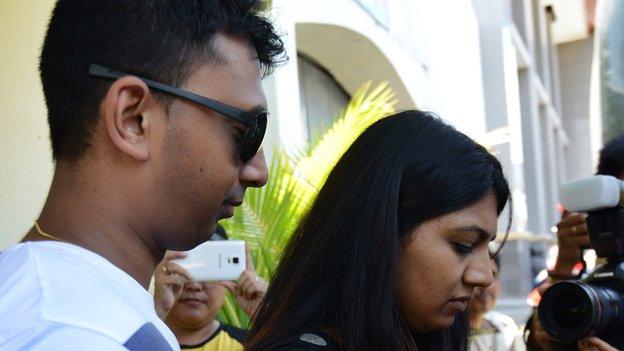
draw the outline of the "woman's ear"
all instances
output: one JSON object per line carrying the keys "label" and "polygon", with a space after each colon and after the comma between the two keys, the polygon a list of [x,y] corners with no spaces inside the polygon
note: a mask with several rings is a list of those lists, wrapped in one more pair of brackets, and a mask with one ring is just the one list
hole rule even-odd
{"label": "woman's ear", "polygon": [[154,101],[149,89],[143,81],[136,77],[126,76],[115,81],[110,87],[102,103],[102,114],[105,126],[112,143],[119,151],[138,161],[146,161],[149,157],[149,143],[152,124],[150,110],[157,106]]}

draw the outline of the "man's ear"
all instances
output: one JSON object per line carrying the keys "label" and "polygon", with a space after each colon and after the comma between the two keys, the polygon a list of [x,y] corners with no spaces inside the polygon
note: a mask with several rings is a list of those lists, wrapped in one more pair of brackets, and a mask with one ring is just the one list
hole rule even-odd
{"label": "man's ear", "polygon": [[110,87],[102,103],[102,114],[107,131],[113,145],[122,152],[138,161],[146,161],[149,157],[149,142],[153,127],[153,121],[149,117],[154,117],[150,110],[157,107],[149,89],[143,81],[135,77],[127,76],[115,81]]}

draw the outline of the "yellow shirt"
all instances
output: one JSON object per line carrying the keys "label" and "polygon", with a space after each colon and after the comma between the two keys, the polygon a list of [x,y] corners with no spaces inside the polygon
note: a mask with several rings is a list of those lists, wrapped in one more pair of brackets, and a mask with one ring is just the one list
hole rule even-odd
{"label": "yellow shirt", "polygon": [[247,331],[228,325],[221,324],[214,334],[200,344],[192,345],[180,345],[181,349],[199,351],[243,351],[244,349],[243,345],[247,335]]}

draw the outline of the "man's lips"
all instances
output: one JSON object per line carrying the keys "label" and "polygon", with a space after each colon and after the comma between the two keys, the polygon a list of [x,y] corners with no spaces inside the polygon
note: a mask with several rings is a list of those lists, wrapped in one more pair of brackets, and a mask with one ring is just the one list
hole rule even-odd
{"label": "man's lips", "polygon": [[235,208],[241,205],[243,201],[236,200],[232,200],[234,201],[226,201],[222,204],[219,219],[232,217],[234,214]]}
{"label": "man's lips", "polygon": [[231,199],[233,200],[228,200],[224,201],[224,204],[227,204],[236,207],[240,206],[242,203],[242,199]]}

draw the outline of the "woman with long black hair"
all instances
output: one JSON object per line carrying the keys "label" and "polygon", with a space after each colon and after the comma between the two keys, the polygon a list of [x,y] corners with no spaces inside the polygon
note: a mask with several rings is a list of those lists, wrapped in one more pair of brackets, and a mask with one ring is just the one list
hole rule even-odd
{"label": "woman with long black hair", "polygon": [[475,288],[489,286],[493,280],[488,245],[497,233],[497,219],[511,196],[498,161],[481,146],[428,112],[406,111],[374,123],[352,145],[335,166],[308,212],[294,233],[284,253],[265,299],[254,319],[246,351],[297,350],[467,350],[468,328],[464,310]]}

